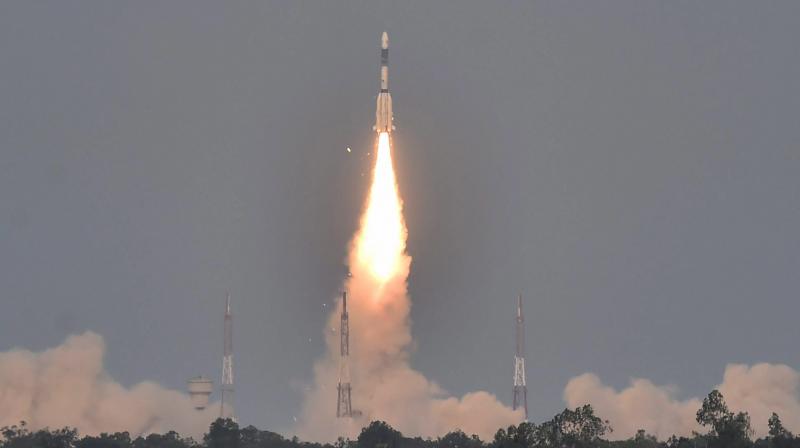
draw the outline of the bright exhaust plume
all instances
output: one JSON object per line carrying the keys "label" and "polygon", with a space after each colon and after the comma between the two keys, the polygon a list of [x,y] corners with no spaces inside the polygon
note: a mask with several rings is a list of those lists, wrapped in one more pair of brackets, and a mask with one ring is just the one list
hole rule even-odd
{"label": "bright exhaust plume", "polygon": [[393,167],[388,133],[380,133],[378,141],[377,156],[367,206],[362,218],[360,235],[356,243],[357,264],[368,268],[378,282],[384,283],[392,278],[398,269],[405,250],[406,229],[402,213],[402,208]]}
{"label": "bright exhaust plume", "polygon": [[383,420],[404,433],[435,437],[459,428],[470,434],[478,434],[488,441],[498,428],[521,422],[524,415],[503,405],[494,395],[481,391],[469,393],[460,398],[450,397],[442,388],[409,366],[409,353],[413,343],[409,318],[411,303],[407,293],[407,281],[411,260],[406,251],[407,230],[392,162],[391,141],[388,132],[378,135],[376,157],[369,191],[358,229],[351,241],[348,258],[351,275],[343,284],[348,293],[348,309],[350,317],[350,373],[353,409],[361,412],[359,417],[342,419],[336,417],[336,400],[339,354],[339,321],[341,302],[331,311],[326,328],[326,355],[314,365],[315,381],[306,392],[302,413],[295,429],[298,435],[308,440],[329,441],[341,436],[355,438],[363,426],[374,420]]}

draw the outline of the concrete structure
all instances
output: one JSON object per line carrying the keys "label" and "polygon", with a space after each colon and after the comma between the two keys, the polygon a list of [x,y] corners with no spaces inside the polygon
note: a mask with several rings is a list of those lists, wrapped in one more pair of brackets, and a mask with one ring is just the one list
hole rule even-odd
{"label": "concrete structure", "polygon": [[191,378],[187,382],[187,386],[193,405],[196,410],[204,410],[208,405],[210,396],[213,390],[213,381],[203,375]]}

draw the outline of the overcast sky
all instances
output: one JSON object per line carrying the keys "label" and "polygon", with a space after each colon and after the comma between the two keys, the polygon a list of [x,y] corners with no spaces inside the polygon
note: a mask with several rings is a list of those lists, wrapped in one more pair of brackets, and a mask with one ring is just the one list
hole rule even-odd
{"label": "overcast sky", "polygon": [[515,295],[523,291],[527,317],[528,384],[531,418],[538,422],[561,410],[563,387],[571,377],[591,370],[617,388],[634,376],[680,387],[679,397],[704,394],[720,382],[725,363],[768,361],[799,367],[800,201],[800,1],[416,1],[394,2],[44,1],[0,1],[0,350],[21,347],[39,350],[59,344],[66,335],[92,329],[107,339],[107,371],[126,385],[149,379],[183,390],[187,377],[202,373],[220,379],[224,292],[233,295],[237,407],[241,422],[269,429],[287,428],[300,408],[302,386],[311,379],[313,361],[323,353],[322,335],[325,318],[345,272],[344,257],[365,196],[378,78],[380,32],[390,35],[390,82],[396,118],[395,159],[408,222],[415,367],[455,394],[485,388],[510,404],[513,369]]}

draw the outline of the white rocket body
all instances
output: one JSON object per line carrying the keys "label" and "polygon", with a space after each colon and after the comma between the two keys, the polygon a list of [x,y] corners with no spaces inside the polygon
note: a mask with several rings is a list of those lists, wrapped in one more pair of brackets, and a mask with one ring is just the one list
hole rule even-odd
{"label": "white rocket body", "polygon": [[376,111],[376,123],[373,128],[376,132],[380,133],[384,132],[389,133],[394,129],[393,121],[392,102],[388,87],[388,34],[384,31],[381,38],[381,55],[380,78],[380,90],[377,98]]}

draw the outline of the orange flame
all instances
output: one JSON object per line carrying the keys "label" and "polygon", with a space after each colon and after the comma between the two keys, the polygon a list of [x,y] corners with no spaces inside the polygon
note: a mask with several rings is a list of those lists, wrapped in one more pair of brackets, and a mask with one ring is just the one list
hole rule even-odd
{"label": "orange flame", "polygon": [[379,133],[378,149],[369,196],[365,212],[362,217],[361,232],[356,242],[357,260],[360,266],[365,266],[378,283],[384,284],[397,273],[404,252],[407,231],[402,213],[402,207],[392,163],[390,141],[388,133]]}

